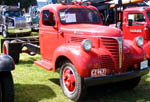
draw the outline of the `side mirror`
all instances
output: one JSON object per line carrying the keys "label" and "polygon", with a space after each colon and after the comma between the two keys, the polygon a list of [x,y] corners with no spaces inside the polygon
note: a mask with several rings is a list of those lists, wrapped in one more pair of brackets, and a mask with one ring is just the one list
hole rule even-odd
{"label": "side mirror", "polygon": [[130,19],[128,21],[128,26],[132,26],[133,25],[133,21],[134,20]]}

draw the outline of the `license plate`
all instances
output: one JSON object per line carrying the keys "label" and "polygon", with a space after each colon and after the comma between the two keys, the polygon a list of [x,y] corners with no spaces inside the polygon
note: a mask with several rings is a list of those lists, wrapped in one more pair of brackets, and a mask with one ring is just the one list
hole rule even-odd
{"label": "license plate", "polygon": [[105,76],[106,76],[107,70],[106,68],[101,68],[103,69],[92,69],[91,74],[92,77]]}
{"label": "license plate", "polygon": [[146,61],[142,61],[140,65],[140,68],[143,69],[148,67],[148,60],[144,60]]}

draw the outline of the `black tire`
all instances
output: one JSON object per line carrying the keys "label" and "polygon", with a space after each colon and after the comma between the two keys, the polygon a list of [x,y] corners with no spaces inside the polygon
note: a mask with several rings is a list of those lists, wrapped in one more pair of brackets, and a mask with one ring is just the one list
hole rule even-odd
{"label": "black tire", "polygon": [[141,77],[137,77],[132,79],[131,79],[123,81],[124,82],[120,82],[120,87],[126,89],[127,90],[131,90],[136,87],[139,83],[141,79]]}
{"label": "black tire", "polygon": [[[68,62],[64,63],[61,67],[60,72],[60,82],[62,90],[65,96],[66,96],[70,99],[74,101],[81,101],[83,98],[86,92],[85,92],[86,90],[85,85],[83,83],[83,79],[79,74],[72,63]],[[68,75],[68,74],[65,73],[69,72],[69,74],[70,75],[72,80],[75,78],[75,82],[71,82],[71,79],[70,81],[68,76],[65,75]],[[70,86],[69,87],[68,89],[67,86],[67,81],[68,81]],[[70,72],[68,70],[69,68]],[[66,79],[63,78],[65,77]],[[74,75],[74,78],[73,77]]]}
{"label": "black tire", "polygon": [[10,50],[9,45],[9,43],[12,43],[14,41],[9,42],[7,39],[5,42],[4,40],[3,47],[3,54],[6,54],[11,56],[16,64],[19,63],[20,53],[18,52],[14,49],[15,50]]}
{"label": "black tire", "polygon": [[0,94],[1,92],[0,98],[0,102],[14,102],[14,86],[13,79],[11,73],[12,72],[0,72]]}

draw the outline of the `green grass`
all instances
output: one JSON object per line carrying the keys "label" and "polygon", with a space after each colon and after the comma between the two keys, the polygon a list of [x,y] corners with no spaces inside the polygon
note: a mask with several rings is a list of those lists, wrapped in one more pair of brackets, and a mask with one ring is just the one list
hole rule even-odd
{"label": "green grass", "polygon": [[[41,68],[33,64],[34,62],[35,61],[40,59],[41,57],[40,55],[32,56],[30,56],[26,54],[21,54],[20,61],[20,63],[16,65],[16,69],[13,71],[12,72],[14,81],[15,89],[15,102],[72,102],[72,101],[66,98],[63,93],[59,84],[59,73],[55,72],[51,72]],[[103,86],[89,88],[87,92],[87,96],[85,98],[86,100],[82,102],[150,102],[150,72],[149,74],[144,76],[141,81],[139,85],[133,90],[131,91],[127,91],[120,89],[115,85]]]}

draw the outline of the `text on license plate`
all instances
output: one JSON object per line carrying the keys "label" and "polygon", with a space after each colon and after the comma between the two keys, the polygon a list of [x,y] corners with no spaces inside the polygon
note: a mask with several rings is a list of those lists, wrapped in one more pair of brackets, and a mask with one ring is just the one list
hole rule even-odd
{"label": "text on license plate", "polygon": [[101,68],[103,69],[92,69],[91,72],[91,77],[106,76],[107,70],[106,68]]}

